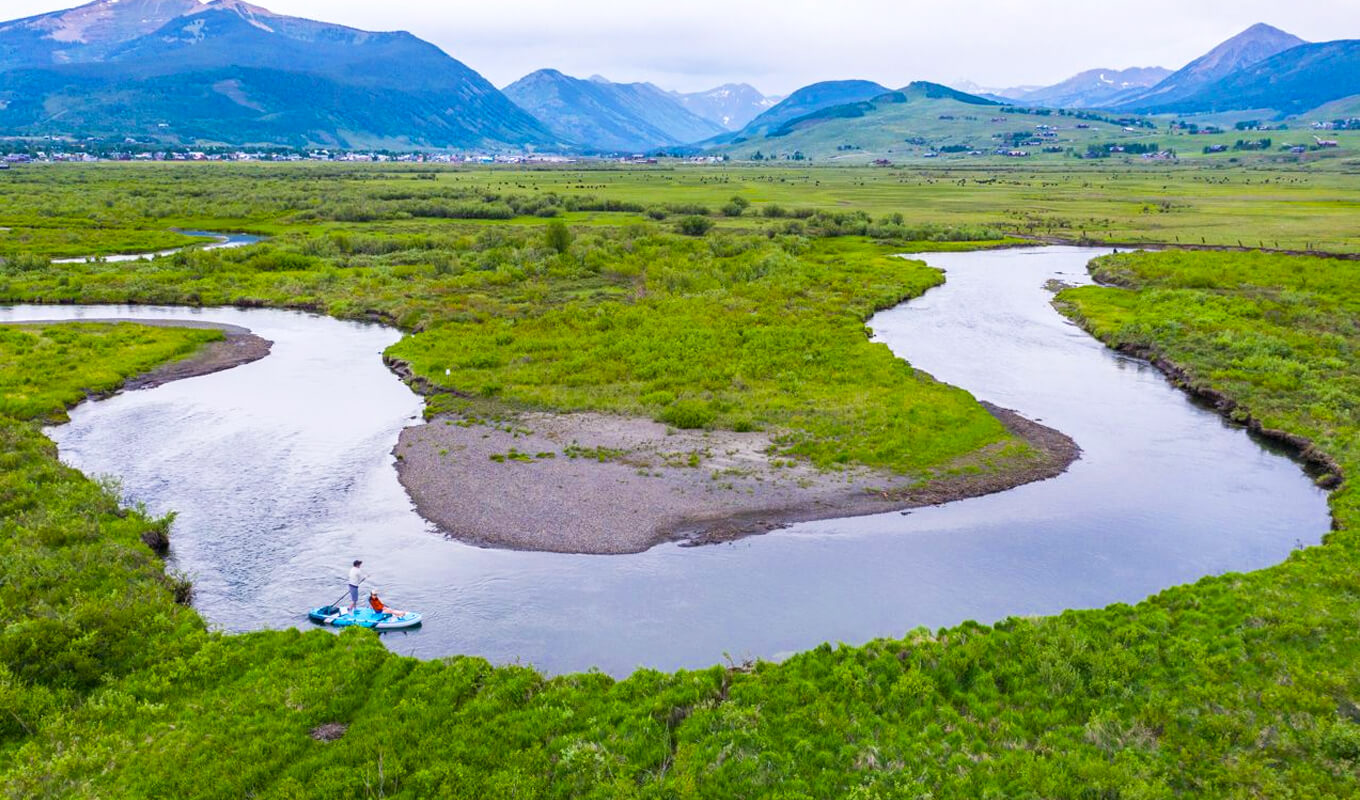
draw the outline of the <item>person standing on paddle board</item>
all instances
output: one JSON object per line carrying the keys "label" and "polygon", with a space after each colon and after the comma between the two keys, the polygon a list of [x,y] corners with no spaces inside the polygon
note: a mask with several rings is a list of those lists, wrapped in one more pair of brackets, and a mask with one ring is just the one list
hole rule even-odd
{"label": "person standing on paddle board", "polygon": [[363,573],[361,569],[363,563],[362,560],[355,560],[349,572],[348,583],[348,588],[351,601],[350,608],[351,612],[357,611],[359,602],[359,586],[368,576]]}

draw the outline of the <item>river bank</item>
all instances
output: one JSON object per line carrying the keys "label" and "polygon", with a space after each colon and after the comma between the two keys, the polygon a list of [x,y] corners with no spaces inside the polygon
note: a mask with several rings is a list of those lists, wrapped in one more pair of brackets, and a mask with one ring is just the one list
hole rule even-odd
{"label": "river bank", "polygon": [[1033,449],[1031,454],[989,464],[1000,452],[981,452],[943,475],[929,480],[866,468],[829,471],[776,455],[771,435],[765,432],[679,431],[650,420],[597,414],[526,413],[504,422],[469,416],[447,416],[404,430],[395,451],[400,478],[421,514],[452,538],[479,546],[560,553],[608,555],[639,553],[669,541],[702,546],[769,532],[795,523],[889,513],[995,493],[1062,474],[1080,455],[1080,447],[1067,435],[990,404],[987,409]]}

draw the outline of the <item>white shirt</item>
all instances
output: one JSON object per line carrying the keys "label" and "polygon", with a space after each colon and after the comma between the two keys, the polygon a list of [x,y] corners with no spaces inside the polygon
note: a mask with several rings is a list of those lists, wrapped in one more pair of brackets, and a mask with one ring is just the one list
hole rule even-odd
{"label": "white shirt", "polygon": [[358,566],[350,568],[348,583],[353,586],[359,586],[365,577]]}

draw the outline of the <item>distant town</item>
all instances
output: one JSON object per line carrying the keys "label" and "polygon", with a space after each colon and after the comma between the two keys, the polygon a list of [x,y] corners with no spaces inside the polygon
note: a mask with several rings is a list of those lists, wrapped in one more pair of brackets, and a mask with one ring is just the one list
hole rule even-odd
{"label": "distant town", "polygon": [[[533,152],[499,152],[413,151],[275,146],[245,149],[231,146],[177,145],[131,139],[116,141],[53,136],[0,138],[0,169],[31,163],[165,162],[302,162],[520,165],[554,165],[584,163],[656,164],[662,159],[695,164],[717,164],[733,160],[732,155],[697,154],[690,148],[662,149],[645,153],[588,155]],[[1004,141],[976,148],[964,145],[934,146],[924,139],[907,139],[906,144],[923,148],[909,157],[931,159],[952,156],[1028,158],[1038,152],[1090,159],[1137,155],[1144,160],[1175,160],[1178,152],[1147,142],[1122,142],[1076,147],[1058,140],[1060,127],[1041,122],[1031,130],[991,136]],[[1274,150],[1296,154],[1338,148],[1340,141],[1319,135],[1342,131],[1360,131],[1360,117],[1308,123],[1309,141],[1283,143],[1277,148],[1272,138],[1245,139],[1232,143],[1215,143],[1202,147],[1203,154]],[[1166,126],[1173,135],[1216,135],[1232,133],[1289,132],[1288,124],[1253,121],[1240,121],[1231,128],[1176,120]],[[1156,123],[1140,118],[1109,119],[1089,112],[1057,112],[1062,114],[1117,124],[1125,134],[1146,133],[1157,128]],[[810,162],[815,159],[800,152],[767,155],[757,150],[736,160]],[[1010,114],[1048,116],[1051,112],[1045,109],[1004,108]],[[869,162],[872,166],[895,166],[895,161],[883,157]],[[1093,126],[1082,121],[1071,130],[1089,131]],[[841,152],[859,150],[859,146],[846,144],[836,148]],[[1008,117],[995,117],[992,123],[1005,123]],[[953,115],[942,115],[939,120],[954,120]]]}

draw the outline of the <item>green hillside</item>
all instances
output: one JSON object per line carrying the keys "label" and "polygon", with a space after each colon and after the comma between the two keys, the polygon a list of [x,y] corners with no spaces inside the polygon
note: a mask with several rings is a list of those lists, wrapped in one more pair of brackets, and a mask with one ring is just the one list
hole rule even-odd
{"label": "green hillside", "polygon": [[821,82],[800,88],[772,108],[757,117],[739,133],[739,137],[747,138],[763,135],[793,120],[826,108],[867,101],[886,93],[888,89],[876,83],[862,80],[845,80]]}
{"label": "green hillside", "polygon": [[1100,146],[1115,142],[1157,144],[1158,130],[1141,127],[1128,131],[1113,118],[1099,113],[1055,111],[1006,107],[934,84],[914,83],[902,90],[877,96],[873,100],[828,107],[783,123],[762,136],[738,139],[717,150],[737,160],[808,160],[862,165],[880,160],[893,162],[969,160],[1012,157],[996,155],[998,150],[1026,152],[1026,157],[1071,157],[1070,149],[1084,153],[1091,145]]}
{"label": "green hillside", "polygon": [[1330,102],[1304,113],[1298,115],[1299,119],[1305,121],[1334,121],[1340,119],[1360,118],[1360,93]]}

